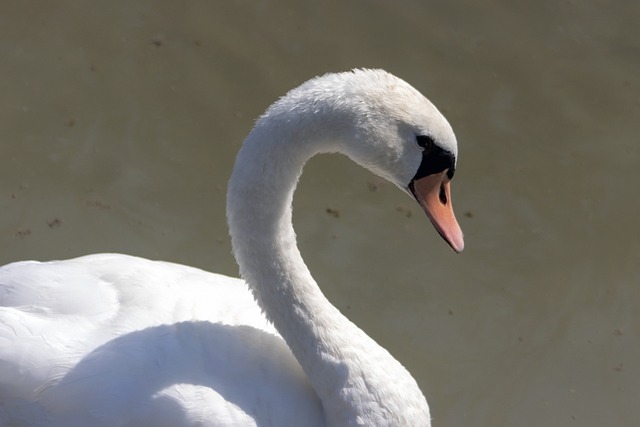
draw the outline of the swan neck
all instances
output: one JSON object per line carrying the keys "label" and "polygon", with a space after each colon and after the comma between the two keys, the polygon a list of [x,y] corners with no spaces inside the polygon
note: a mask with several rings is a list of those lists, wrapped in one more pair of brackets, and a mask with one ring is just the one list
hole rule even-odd
{"label": "swan neck", "polygon": [[[245,279],[262,309],[291,347],[296,353],[296,340],[288,335],[300,336],[302,329],[306,333],[313,333],[319,324],[309,323],[316,313],[330,306],[313,279],[298,250],[292,223],[292,204],[293,194],[303,167],[307,160],[320,150],[310,144],[293,144],[286,138],[258,138],[262,133],[258,126],[248,137],[239,153],[229,186],[227,205],[227,211],[234,254],[239,264],[241,276]],[[292,316],[298,316],[292,323]]]}
{"label": "swan neck", "polygon": [[260,307],[284,339],[305,372],[323,405],[328,425],[350,425],[360,424],[383,425],[399,413],[408,420],[428,419],[428,406],[416,383],[400,363],[337,310],[323,295],[304,262],[297,246],[292,223],[292,203],[293,195],[304,165],[314,154],[328,152],[342,152],[348,155],[348,149],[337,137],[327,138],[327,129],[333,129],[328,120],[316,120],[320,125],[304,122],[305,117],[293,122],[284,114],[279,118],[269,114],[269,110],[247,138],[238,154],[229,184],[227,196],[227,214],[233,249],[242,277],[247,283]]}

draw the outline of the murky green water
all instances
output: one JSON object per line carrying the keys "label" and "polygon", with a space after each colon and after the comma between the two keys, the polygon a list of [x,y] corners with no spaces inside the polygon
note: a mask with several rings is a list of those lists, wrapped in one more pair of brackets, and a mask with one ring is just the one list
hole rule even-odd
{"label": "murky green water", "polygon": [[466,238],[466,252],[456,256],[439,238],[415,204],[400,192],[340,157],[322,156],[309,163],[295,200],[295,224],[306,260],[331,301],[401,360],[419,381],[431,404],[435,426],[640,426],[640,259],[639,226],[640,7],[637,2],[592,1],[492,2],[240,2],[66,2],[8,5],[0,16],[0,264],[21,259],[66,258],[92,252],[114,251],[174,261],[235,275],[224,215],[224,191],[235,153],[256,116],[287,90],[314,75],[358,67],[381,67],[403,78],[425,93],[445,112],[459,137],[460,157],[453,189],[454,204]]}

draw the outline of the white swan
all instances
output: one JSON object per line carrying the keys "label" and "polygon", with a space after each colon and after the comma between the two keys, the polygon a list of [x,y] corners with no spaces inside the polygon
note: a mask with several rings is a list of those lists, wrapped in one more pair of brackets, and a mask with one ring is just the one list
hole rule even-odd
{"label": "white swan", "polygon": [[297,247],[291,220],[291,199],[304,163],[317,152],[340,152],[416,197],[438,231],[457,252],[463,250],[463,237],[450,205],[449,181],[456,167],[457,143],[449,123],[427,99],[405,82],[381,70],[356,70],[345,73],[324,75],[304,83],[273,104],[257,122],[238,155],[228,189],[227,210],[233,247],[244,281],[179,265],[114,254],[91,255],[71,260],[42,263],[30,261],[10,264],[0,268],[0,426],[93,426],[430,426],[429,408],[413,377],[385,350],[378,345],[326,300],[305,266]]}

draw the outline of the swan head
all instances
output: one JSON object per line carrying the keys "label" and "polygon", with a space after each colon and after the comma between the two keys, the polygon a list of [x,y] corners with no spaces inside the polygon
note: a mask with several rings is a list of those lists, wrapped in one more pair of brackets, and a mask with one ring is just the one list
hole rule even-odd
{"label": "swan head", "polygon": [[332,74],[317,78],[329,80],[324,84],[335,85],[338,94],[334,96],[334,110],[345,116],[332,125],[342,132],[342,151],[355,161],[380,176],[392,182],[419,203],[435,228],[454,251],[461,252],[464,247],[463,235],[452,208],[450,183],[455,173],[458,153],[456,137],[449,123],[433,104],[418,91],[404,81],[382,70],[355,70],[349,73]]}
{"label": "swan head", "polygon": [[[287,155],[277,158],[277,165],[270,157],[272,174],[283,174],[289,163],[302,163],[315,154],[323,152],[341,152],[357,163],[393,183],[419,203],[438,232],[457,253],[464,249],[463,235],[453,212],[451,201],[450,182],[455,172],[458,152],[456,138],[449,123],[433,104],[409,84],[383,70],[358,69],[348,72],[327,74],[312,79],[292,90],[270,107],[262,116],[245,142],[234,171],[253,170],[247,163],[255,164],[255,157],[241,153],[246,146],[259,147],[262,152],[285,152],[274,147],[267,148],[265,141],[275,144],[288,144]],[[259,168],[264,172],[266,165]]]}

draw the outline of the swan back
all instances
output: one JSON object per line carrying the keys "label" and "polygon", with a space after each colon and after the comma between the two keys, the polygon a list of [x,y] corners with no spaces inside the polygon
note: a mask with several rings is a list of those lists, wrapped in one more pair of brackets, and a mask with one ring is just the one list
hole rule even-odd
{"label": "swan back", "polygon": [[324,425],[321,404],[299,365],[284,342],[260,312],[243,281],[181,265],[116,254],[97,254],[69,260],[41,263],[32,261],[15,263],[0,267],[0,426],[65,427],[144,425],[163,427],[190,426],[255,425],[256,420],[271,420],[279,426],[296,426],[301,418],[308,417],[318,426]]}

